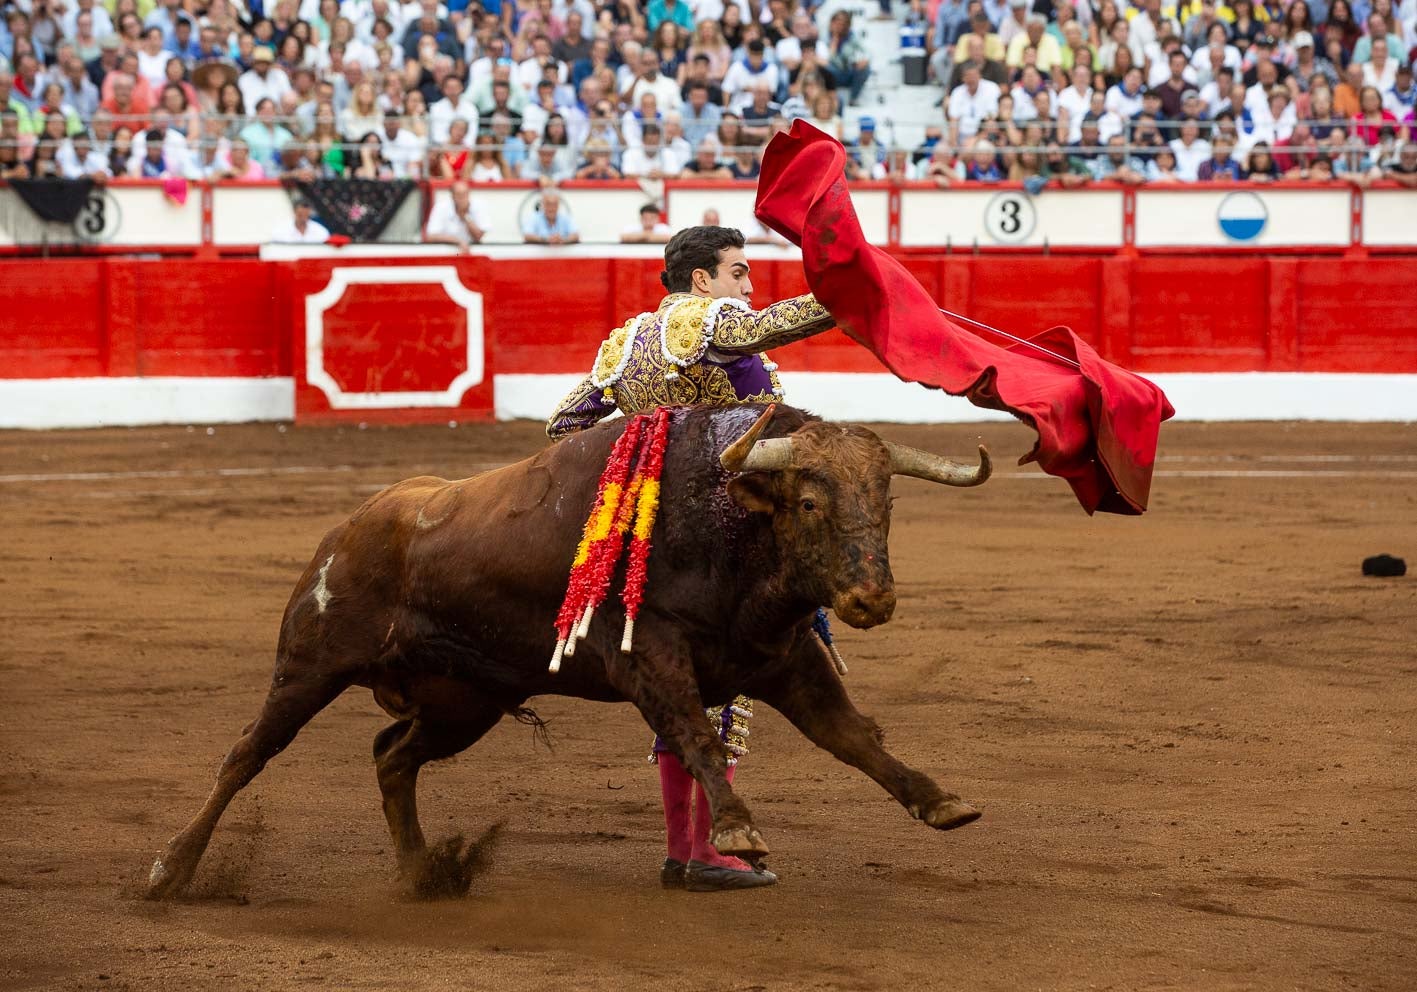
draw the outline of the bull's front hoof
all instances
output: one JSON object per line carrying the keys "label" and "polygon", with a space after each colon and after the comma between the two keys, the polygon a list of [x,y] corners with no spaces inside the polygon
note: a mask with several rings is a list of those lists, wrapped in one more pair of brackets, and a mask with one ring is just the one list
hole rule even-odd
{"label": "bull's front hoof", "polygon": [[184,870],[175,861],[169,849],[156,859],[150,872],[145,897],[150,900],[161,900],[178,896],[190,880],[193,872],[190,868]]}
{"label": "bull's front hoof", "polygon": [[770,848],[756,827],[750,825],[745,827],[733,827],[717,831],[710,837],[710,842],[720,854],[739,857],[751,861],[762,857],[770,853]]}
{"label": "bull's front hoof", "polygon": [[950,830],[966,825],[980,818],[982,812],[959,798],[955,797],[940,800],[923,808],[913,806],[908,809],[911,815],[937,830]]}

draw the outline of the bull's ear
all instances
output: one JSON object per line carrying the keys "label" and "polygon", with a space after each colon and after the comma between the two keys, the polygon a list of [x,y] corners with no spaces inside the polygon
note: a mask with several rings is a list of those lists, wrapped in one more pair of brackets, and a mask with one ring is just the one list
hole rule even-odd
{"label": "bull's ear", "polygon": [[753,472],[737,476],[729,481],[727,487],[730,497],[740,505],[752,512],[772,514],[775,510],[773,479],[770,473],[762,472]]}

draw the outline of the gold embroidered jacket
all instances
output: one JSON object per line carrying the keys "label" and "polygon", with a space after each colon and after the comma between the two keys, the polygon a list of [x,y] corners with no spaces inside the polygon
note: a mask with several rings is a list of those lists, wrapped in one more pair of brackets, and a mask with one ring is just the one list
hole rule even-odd
{"label": "gold embroidered jacket", "polygon": [[627,415],[669,404],[728,405],[743,401],[769,400],[782,395],[775,367],[763,352],[813,335],[834,326],[830,313],[809,294],[784,300],[757,312],[734,298],[712,299],[685,294],[669,294],[655,311],[639,314],[611,333],[598,351],[592,372],[567,395],[547,424],[547,433],[553,440],[589,427],[618,409]]}

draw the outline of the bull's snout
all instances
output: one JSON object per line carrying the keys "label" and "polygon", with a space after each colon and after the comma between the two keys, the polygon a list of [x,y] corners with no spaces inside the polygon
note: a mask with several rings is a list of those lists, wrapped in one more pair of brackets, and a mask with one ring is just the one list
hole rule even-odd
{"label": "bull's snout", "polygon": [[888,622],[892,616],[897,600],[892,586],[883,586],[874,582],[864,582],[838,594],[834,599],[833,608],[837,616],[848,625],[858,629],[867,629]]}

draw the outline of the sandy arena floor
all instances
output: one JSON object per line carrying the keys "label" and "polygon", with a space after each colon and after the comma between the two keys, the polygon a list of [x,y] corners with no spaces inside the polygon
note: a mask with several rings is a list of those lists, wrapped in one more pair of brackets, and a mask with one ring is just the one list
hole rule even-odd
{"label": "sandy arena floor", "polygon": [[901,607],[887,627],[841,635],[856,703],[886,726],[893,751],[986,809],[977,825],[940,835],[914,822],[867,779],[812,748],[772,712],[759,716],[739,787],[773,848],[778,888],[738,895],[667,893],[657,888],[662,826],[644,726],[633,709],[542,698],[555,746],[550,753],[509,720],[462,757],[424,771],[420,799],[430,837],[508,824],[495,866],[468,900],[428,904],[399,898],[370,757],[371,739],[389,720],[357,689],[328,709],[233,803],[198,874],[193,899],[156,905],[135,897],[155,853],[206,797],[216,764],[263,699],[284,601],[322,533],[379,486],[423,471],[458,477],[532,452],[541,442],[536,424],[445,429],[279,429],[274,425],[0,435],[0,506],[4,507],[0,664],[7,698],[0,737],[0,988],[129,989],[785,990],[790,989],[1410,989],[1417,985],[1417,579],[1362,579],[1360,559],[1387,550],[1417,566],[1417,427],[1389,425],[1178,425],[1166,427],[1152,512],[1143,518],[1086,517],[1062,483],[1011,465],[1031,437],[1017,425],[882,429],[889,437],[963,457],[981,432],[1003,465],[1000,477],[975,492],[900,481],[892,544]]}

